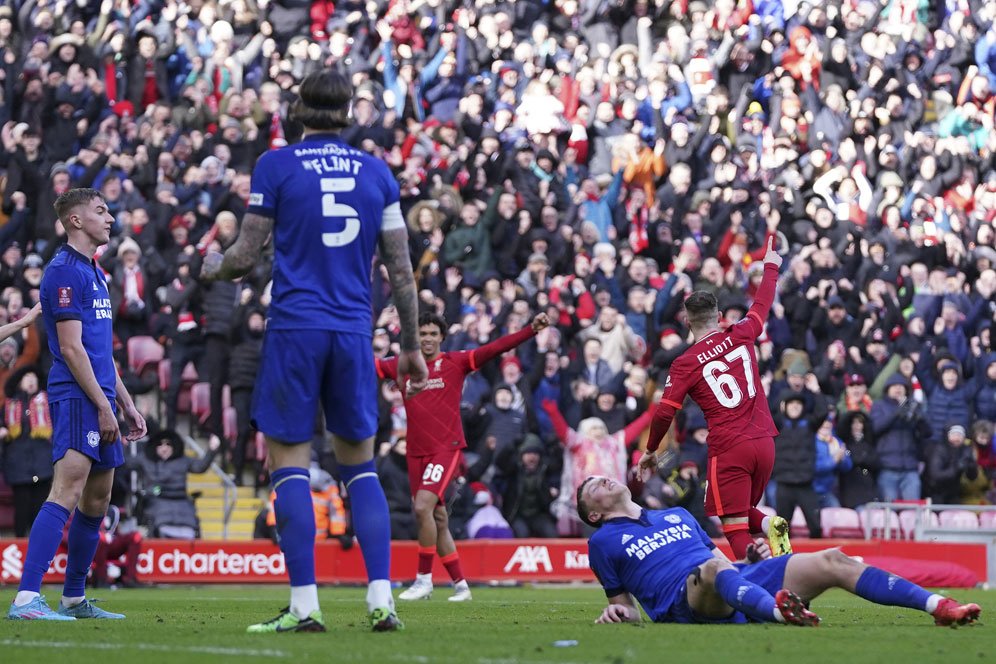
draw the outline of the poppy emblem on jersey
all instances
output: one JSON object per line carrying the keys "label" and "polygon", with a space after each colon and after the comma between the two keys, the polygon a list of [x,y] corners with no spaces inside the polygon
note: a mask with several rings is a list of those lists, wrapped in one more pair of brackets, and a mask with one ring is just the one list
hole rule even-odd
{"label": "poppy emblem on jersey", "polygon": [[96,431],[90,431],[87,435],[87,442],[90,447],[98,447],[100,439],[100,434]]}
{"label": "poppy emblem on jersey", "polygon": [[681,522],[681,517],[673,514],[669,514],[664,517],[666,522],[673,524],[677,524]]}
{"label": "poppy emblem on jersey", "polygon": [[72,298],[72,287],[60,287],[58,290],[58,306],[61,308],[71,306]]}

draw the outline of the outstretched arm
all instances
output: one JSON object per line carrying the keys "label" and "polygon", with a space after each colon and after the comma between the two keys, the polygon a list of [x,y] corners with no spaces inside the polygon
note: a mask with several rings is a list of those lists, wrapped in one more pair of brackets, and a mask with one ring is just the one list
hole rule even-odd
{"label": "outstretched arm", "polygon": [[42,307],[40,303],[34,306],[27,314],[17,321],[0,326],[0,341],[1,341],[19,332],[33,323],[41,313]]}
{"label": "outstretched arm", "polygon": [[755,300],[747,314],[746,318],[750,320],[750,324],[754,330],[755,338],[761,334],[774,300],[778,276],[782,261],[781,257],[774,249],[774,236],[768,235],[767,251],[764,257],[764,269],[762,281],[755,296]]}
{"label": "outstretched arm", "polygon": [[255,264],[274,226],[274,218],[247,212],[244,217],[237,241],[222,255],[213,251],[206,255],[203,262],[201,278],[207,280],[230,280],[245,276]]}
{"label": "outstretched arm", "polygon": [[549,326],[549,321],[546,314],[540,314],[535,317],[530,326],[524,328],[518,332],[504,336],[470,352],[470,370],[475,371],[489,361],[499,355],[516,347],[535,335],[541,330]]}

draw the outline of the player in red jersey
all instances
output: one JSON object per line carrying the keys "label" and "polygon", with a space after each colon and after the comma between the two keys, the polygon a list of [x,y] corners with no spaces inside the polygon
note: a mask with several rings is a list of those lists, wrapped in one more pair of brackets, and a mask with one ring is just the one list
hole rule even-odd
{"label": "player in red jersey", "polygon": [[[433,588],[431,572],[434,554],[438,553],[454,584],[455,594],[449,598],[452,602],[472,599],[469,587],[461,572],[458,553],[448,526],[448,517],[443,498],[448,485],[463,465],[462,452],[466,445],[460,414],[460,403],[465,376],[497,356],[518,346],[550,324],[546,314],[538,314],[528,327],[471,351],[440,352],[440,346],[446,334],[446,322],[436,314],[426,313],[421,316],[419,322],[421,351],[429,370],[426,388],[409,398],[406,385],[401,387],[408,420],[407,441],[407,460],[410,486],[413,497],[419,540],[417,577],[415,583],[398,597],[403,600],[429,599]],[[377,369],[379,377],[397,379],[397,359],[377,360]]]}
{"label": "player in red jersey", "polygon": [[656,451],[686,396],[690,395],[703,411],[709,428],[706,514],[721,518],[723,530],[736,558],[743,559],[752,540],[751,532],[767,532],[775,556],[791,552],[787,538],[788,524],[779,517],[768,518],[756,508],[771,474],[774,458],[774,437],[777,433],[762,386],[755,350],[755,341],[762,331],[774,298],[781,258],[774,250],[770,238],[764,260],[764,274],[753,304],[745,317],[725,330],[720,328],[721,317],[715,296],[706,291],[694,291],[683,304],[695,343],[672,364],[650,431],[647,451],[640,462],[641,473],[646,476],[656,471],[658,462]]}

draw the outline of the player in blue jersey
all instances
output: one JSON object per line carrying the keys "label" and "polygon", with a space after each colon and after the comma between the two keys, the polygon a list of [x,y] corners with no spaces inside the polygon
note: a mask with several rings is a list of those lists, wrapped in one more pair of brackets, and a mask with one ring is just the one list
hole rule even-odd
{"label": "player in blue jersey", "polygon": [[[33,524],[19,590],[7,614],[10,619],[41,620],[71,620],[87,618],[121,619],[125,616],[99,609],[85,598],[84,585],[97,548],[100,527],[110,499],[115,468],[123,464],[123,451],[115,405],[122,411],[129,428],[127,438],[133,441],[145,436],[146,424],[116,372],[112,355],[112,311],[104,274],[92,258],[98,247],[107,244],[113,219],[101,194],[92,189],[72,189],[60,195],[53,206],[67,234],[67,242],[46,268],[40,287],[43,318],[53,362],[47,383],[53,429],[54,478],[51,491]],[[64,527],[75,508],[68,536],[68,558],[63,595],[58,611],[53,611],[39,594],[42,580],[62,540]]]}
{"label": "player in blue jersey", "polygon": [[[703,623],[784,622],[799,625],[817,625],[820,619],[808,609],[809,602],[830,588],[841,588],[875,603],[921,610],[931,614],[938,625],[967,624],[976,621],[981,611],[977,604],[964,604],[929,592],[904,579],[861,563],[836,549],[762,559],[751,564],[733,564],[716,547],[689,513],[681,508],[647,512],[633,501],[627,486],[604,477],[590,477],[578,488],[577,499],[579,517],[599,529],[589,539],[589,563],[604,589],[609,602],[596,623],[637,622],[641,620],[637,602],[654,622]],[[754,553],[770,554],[762,540],[756,540]]]}
{"label": "player in blue jersey", "polygon": [[237,241],[224,255],[208,254],[202,276],[211,279],[233,279],[250,271],[272,231],[274,248],[272,301],[252,407],[252,419],[267,440],[278,534],[290,578],[291,605],[274,619],[248,627],[250,632],[325,631],[315,583],[314,558],[315,525],[308,473],[314,415],[322,407],[341,475],[351,498],[354,529],[362,550],[369,579],[367,602],[374,631],[399,629],[389,578],[390,550],[390,514],[374,465],[373,436],[378,425],[377,382],[372,353],[371,265],[377,247],[390,276],[392,295],[402,326],[399,373],[416,393],[425,387],[427,371],[418,343],[416,287],[409,258],[407,232],[400,208],[399,186],[386,163],[343,142],[336,133],[349,126],[352,86],[347,78],[333,70],[311,74],[300,84],[300,98],[292,108],[292,116],[306,128],[302,142],[261,155],[253,173],[249,205]]}

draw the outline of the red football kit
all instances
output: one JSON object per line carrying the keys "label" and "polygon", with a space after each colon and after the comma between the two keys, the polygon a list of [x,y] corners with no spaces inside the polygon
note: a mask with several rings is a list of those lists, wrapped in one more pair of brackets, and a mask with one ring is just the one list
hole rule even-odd
{"label": "red football kit", "polygon": [[[400,385],[407,415],[407,463],[411,491],[414,496],[418,490],[426,490],[436,494],[441,501],[448,485],[463,464],[462,451],[466,446],[460,413],[460,404],[465,376],[499,355],[519,345],[535,334],[528,326],[518,332],[505,336],[472,351],[443,352],[427,362],[428,378],[426,389],[411,397],[407,396],[407,386]],[[397,380],[397,358],[377,360],[376,366],[379,377]]]}
{"label": "red football kit", "polygon": [[774,437],[778,432],[771,417],[757,364],[755,341],[762,331],[773,301],[778,272],[777,266],[766,264],[762,281],[753,304],[744,318],[724,331],[716,330],[704,336],[672,363],[650,431],[648,451],[656,450],[688,394],[703,411],[709,429],[706,514],[712,516],[745,516],[761,499],[772,470],[774,458]]}

